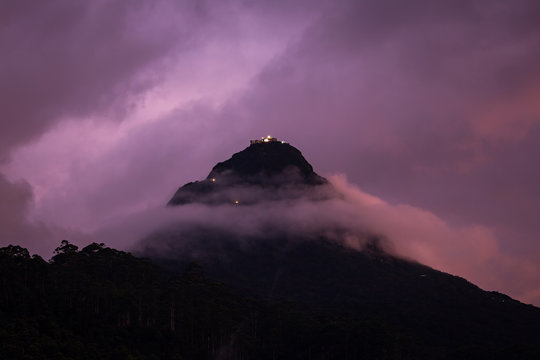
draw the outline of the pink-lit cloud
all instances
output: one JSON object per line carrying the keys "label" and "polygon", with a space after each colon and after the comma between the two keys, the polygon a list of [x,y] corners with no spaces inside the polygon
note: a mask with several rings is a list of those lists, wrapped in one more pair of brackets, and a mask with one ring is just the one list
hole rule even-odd
{"label": "pink-lit cloud", "polygon": [[[241,242],[245,239],[255,239],[285,233],[290,241],[306,241],[317,240],[324,236],[361,251],[373,235],[380,237],[383,248],[395,255],[413,260],[443,271],[463,277],[488,290],[503,288],[516,294],[524,301],[538,301],[535,296],[540,274],[538,263],[507,254],[500,248],[496,233],[490,228],[479,225],[452,226],[431,212],[408,205],[400,204],[393,205],[379,198],[364,192],[347,181],[343,174],[330,177],[331,184],[340,195],[321,201],[313,201],[307,198],[298,198],[294,200],[265,200],[264,193],[254,188],[244,188],[242,199],[255,198],[260,202],[243,206],[190,204],[171,208],[159,206],[141,211],[109,223],[93,235],[100,239],[110,239],[113,245],[145,252],[149,248],[151,253],[160,257],[177,256],[177,252],[194,251],[200,254],[204,249],[196,244],[206,239],[204,231],[191,232],[191,229],[207,228]],[[507,274],[520,274],[520,283],[516,285],[514,277]],[[325,189],[308,189],[310,195]],[[248,241],[242,246],[250,246]],[[523,293],[524,288],[530,289]]]}

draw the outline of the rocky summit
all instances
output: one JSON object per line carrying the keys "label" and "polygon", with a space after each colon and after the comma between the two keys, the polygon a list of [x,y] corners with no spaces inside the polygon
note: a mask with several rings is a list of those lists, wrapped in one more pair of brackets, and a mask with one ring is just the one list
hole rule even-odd
{"label": "rocky summit", "polygon": [[325,199],[336,195],[327,180],[314,172],[312,167],[299,150],[289,144],[271,137],[267,137],[262,140],[252,140],[250,146],[234,155],[229,159],[215,165],[207,177],[203,180],[188,183],[179,188],[169,202],[168,206],[182,205],[192,203],[221,204],[226,203],[238,205],[257,203],[261,201],[289,199],[294,199],[304,196],[316,199]]}

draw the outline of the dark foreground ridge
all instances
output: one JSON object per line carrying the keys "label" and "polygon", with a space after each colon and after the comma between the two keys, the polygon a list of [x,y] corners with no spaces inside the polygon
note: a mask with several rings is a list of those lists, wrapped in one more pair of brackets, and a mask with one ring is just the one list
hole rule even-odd
{"label": "dark foreground ridge", "polygon": [[[0,247],[0,359],[133,359],[142,360],[165,359],[306,359],[409,359],[538,359],[540,355],[540,309],[524,305],[498,293],[483,292],[465,281],[443,273],[425,272],[426,268],[416,264],[414,273],[402,263],[387,258],[381,270],[368,270],[384,259],[374,253],[372,262],[356,258],[360,253],[336,251],[326,248],[297,248],[297,252],[309,252],[301,266],[316,260],[323,264],[316,273],[306,274],[315,268],[295,269],[299,288],[288,292],[309,290],[313,299],[332,282],[359,287],[358,291],[373,291],[368,282],[382,282],[389,292],[392,282],[383,272],[419,277],[426,274],[425,283],[404,291],[412,282],[400,285],[404,277],[392,281],[403,294],[401,299],[390,300],[382,294],[372,293],[369,301],[364,298],[342,298],[341,304],[353,303],[355,307],[315,308],[293,298],[285,299],[254,298],[231,291],[229,287],[208,277],[203,267],[191,262],[177,271],[169,271],[145,259],[95,243],[80,249],[64,240],[49,263],[18,246]],[[342,273],[356,266],[367,274],[358,280]],[[298,256],[291,253],[290,266],[294,266]],[[345,266],[338,266],[345,259]],[[443,288],[444,294],[436,295]],[[329,271],[332,266],[339,270]]]}
{"label": "dark foreground ridge", "polygon": [[328,181],[314,172],[312,166],[308,163],[299,150],[285,142],[278,141],[274,138],[267,137],[265,141],[252,141],[249,147],[235,154],[229,159],[214,166],[206,179],[189,183],[179,188],[167,205],[172,206],[193,203],[220,204],[243,204],[260,202],[259,192],[264,192],[264,201],[272,200],[280,200],[285,198],[294,199],[306,194],[315,195],[324,198],[332,196]]}

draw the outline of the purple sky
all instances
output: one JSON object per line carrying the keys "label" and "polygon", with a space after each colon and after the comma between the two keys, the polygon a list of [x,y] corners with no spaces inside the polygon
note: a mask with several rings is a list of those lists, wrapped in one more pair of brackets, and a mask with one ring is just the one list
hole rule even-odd
{"label": "purple sky", "polygon": [[[0,244],[19,243],[48,257],[63,237],[81,245],[93,238],[102,228],[164,205],[180,184],[205,177],[213,165],[247,146],[249,139],[271,134],[299,148],[318,173],[331,178],[361,204],[357,211],[363,222],[386,233],[404,255],[467,278],[486,289],[504,292],[540,306],[540,165],[540,6],[537,1],[362,1],[132,1],[6,1],[0,4]],[[129,246],[124,242],[100,238],[111,246]]]}

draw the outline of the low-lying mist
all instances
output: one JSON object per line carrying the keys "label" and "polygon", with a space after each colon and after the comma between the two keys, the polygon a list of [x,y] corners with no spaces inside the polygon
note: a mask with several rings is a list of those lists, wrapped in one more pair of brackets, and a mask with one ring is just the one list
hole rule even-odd
{"label": "low-lying mist", "polygon": [[[114,223],[94,235],[114,246],[128,249],[142,255],[165,258],[171,258],[187,252],[195,258],[205,256],[205,252],[197,252],[198,243],[219,253],[219,240],[237,241],[240,246],[247,246],[258,239],[281,238],[290,241],[308,241],[322,238],[335,241],[349,248],[362,251],[367,244],[376,239],[378,247],[392,255],[414,260],[437,269],[464,277],[488,289],[498,289],[504,281],[504,276],[509,270],[520,271],[526,276],[534,273],[534,265],[519,261],[501,253],[496,239],[490,229],[479,225],[452,227],[432,213],[409,205],[392,205],[349,184],[343,174],[329,177],[330,184],[307,189],[306,196],[298,196],[297,189],[291,199],[281,196],[279,200],[264,200],[265,192],[255,187],[243,189],[240,193],[243,200],[237,204],[233,202],[218,205],[190,204],[180,206],[156,208],[134,214]],[[327,194],[329,190],[324,186],[333,186],[338,195],[330,198],[317,196],[316,191]],[[256,203],[255,198],[262,199]]]}

